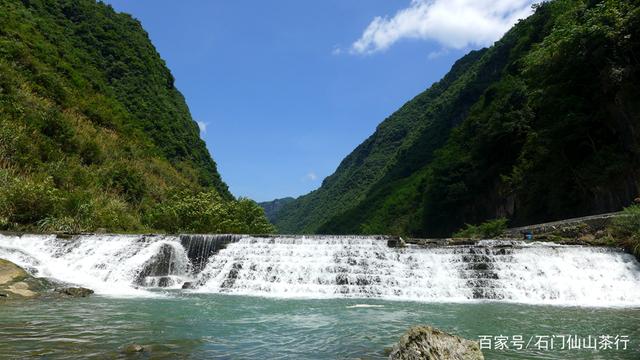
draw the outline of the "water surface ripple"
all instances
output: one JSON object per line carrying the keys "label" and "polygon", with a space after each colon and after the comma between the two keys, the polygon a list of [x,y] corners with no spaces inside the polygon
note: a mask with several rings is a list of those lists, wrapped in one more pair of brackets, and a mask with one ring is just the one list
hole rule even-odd
{"label": "water surface ripple", "polygon": [[[640,359],[640,308],[597,308],[541,306],[485,302],[464,304],[399,302],[395,301],[348,299],[289,300],[214,294],[184,294],[173,292],[162,298],[115,298],[96,296],[91,298],[63,301],[34,300],[13,304],[5,304],[0,307],[0,358],[16,359],[33,358],[57,359],[118,358],[189,359],[383,359],[385,347],[392,346],[410,325],[429,324],[472,339],[478,339],[478,335],[519,335],[523,336],[577,334],[581,336],[614,335],[628,335],[630,340],[628,351],[557,350],[553,351],[485,351],[486,359]],[[143,345],[148,352],[128,357],[121,352],[123,346],[135,342]]]}

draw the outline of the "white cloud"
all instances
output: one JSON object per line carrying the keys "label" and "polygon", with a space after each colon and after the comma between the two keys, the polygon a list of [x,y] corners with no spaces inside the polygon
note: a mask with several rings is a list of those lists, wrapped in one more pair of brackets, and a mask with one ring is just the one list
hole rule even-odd
{"label": "white cloud", "polygon": [[305,179],[309,181],[313,181],[317,180],[318,177],[316,173],[312,171],[307,174],[306,173]]}
{"label": "white cloud", "polygon": [[427,57],[428,57],[429,60],[432,60],[448,54],[450,50],[446,49],[441,49],[439,50],[430,52]]}
{"label": "white cloud", "polygon": [[197,121],[197,123],[201,133],[203,134],[206,133],[207,129],[207,127],[208,123],[206,122],[201,121]]}
{"label": "white cloud", "polygon": [[520,19],[527,18],[532,12],[531,5],[541,0],[412,0],[410,6],[397,12],[393,17],[376,17],[367,27],[360,38],[351,45],[351,53],[366,54],[385,50],[401,39],[416,39],[436,41],[445,48],[460,49],[472,46],[484,46],[489,45],[500,38],[508,29]]}

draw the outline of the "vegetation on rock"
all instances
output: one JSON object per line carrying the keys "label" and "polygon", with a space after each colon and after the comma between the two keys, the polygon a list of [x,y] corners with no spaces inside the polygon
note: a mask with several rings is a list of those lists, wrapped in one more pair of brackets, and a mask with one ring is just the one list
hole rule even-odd
{"label": "vegetation on rock", "polygon": [[498,219],[490,220],[478,225],[466,224],[464,228],[459,230],[453,234],[454,239],[455,238],[489,239],[498,237],[503,234],[507,227],[507,222],[508,222],[506,218],[500,218]]}
{"label": "vegetation on rock", "polygon": [[619,242],[637,257],[640,259],[640,205],[632,205],[632,206],[625,208],[621,215],[615,218],[609,227],[609,231],[615,239],[619,239]]}

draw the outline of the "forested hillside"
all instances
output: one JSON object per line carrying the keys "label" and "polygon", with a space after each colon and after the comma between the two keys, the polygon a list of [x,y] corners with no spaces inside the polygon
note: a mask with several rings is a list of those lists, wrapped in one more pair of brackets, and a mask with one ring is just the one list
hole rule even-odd
{"label": "forested hillside", "polygon": [[0,0],[0,229],[54,231],[92,231],[101,228],[110,231],[135,231],[146,230],[217,232],[262,232],[271,230],[261,209],[248,199],[235,200],[222,180],[192,118],[182,95],[174,86],[174,78],[157,52],[139,22],[128,15],[116,13],[111,7],[95,0]]}
{"label": "forested hillside", "polygon": [[280,232],[359,233],[390,233],[420,236],[447,235],[464,225],[498,217],[508,217],[511,225],[516,225],[617,210],[630,203],[638,192],[640,153],[638,129],[640,125],[640,77],[638,73],[640,56],[640,1],[555,0],[537,5],[533,15],[515,25],[503,38],[488,49],[473,52],[461,59],[443,79],[405,105],[381,124],[373,135],[351,153],[319,189],[284,206],[274,217]]}

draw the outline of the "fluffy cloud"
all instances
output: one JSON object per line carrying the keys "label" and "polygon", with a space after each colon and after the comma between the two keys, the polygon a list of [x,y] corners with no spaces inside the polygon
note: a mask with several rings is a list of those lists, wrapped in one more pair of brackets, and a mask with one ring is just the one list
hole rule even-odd
{"label": "fluffy cloud", "polygon": [[308,172],[310,173],[306,174],[305,179],[309,181],[315,181],[318,177],[316,173],[314,172]]}
{"label": "fluffy cloud", "polygon": [[206,133],[207,129],[207,127],[208,123],[206,122],[201,121],[197,121],[197,123],[201,133],[203,134]]}
{"label": "fluffy cloud", "polygon": [[410,6],[397,12],[393,17],[375,17],[364,31],[360,39],[352,44],[351,51],[355,53],[364,54],[385,50],[401,39],[419,39],[436,41],[446,48],[460,49],[470,46],[488,46],[498,39],[514,24],[520,19],[525,18],[532,13],[531,5],[540,0],[412,0]]}

